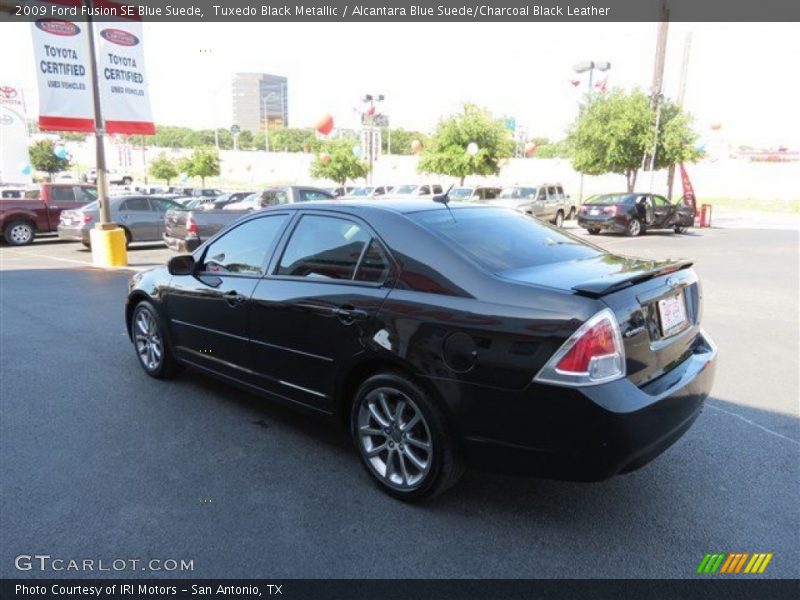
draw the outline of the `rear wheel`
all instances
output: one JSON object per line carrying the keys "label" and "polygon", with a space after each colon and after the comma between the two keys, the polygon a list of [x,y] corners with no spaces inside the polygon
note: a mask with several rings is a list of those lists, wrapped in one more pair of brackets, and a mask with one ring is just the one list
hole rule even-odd
{"label": "rear wheel", "polygon": [[132,316],[131,329],[134,346],[140,364],[147,374],[155,378],[163,379],[170,377],[177,371],[178,365],[171,353],[161,324],[154,306],[150,302],[142,300],[135,308]]}
{"label": "rear wheel", "polygon": [[554,222],[554,223],[557,227],[561,227],[563,226],[564,218],[564,213],[560,210],[559,210],[556,215]]}
{"label": "rear wheel", "polygon": [[590,235],[597,235],[600,233],[600,229],[596,228],[589,228],[587,230]]}
{"label": "rear wheel", "polygon": [[571,207],[568,215],[566,219],[567,220],[573,220],[575,217],[576,211],[575,207]]}
{"label": "rear wheel", "polygon": [[130,185],[132,182],[132,178],[128,176],[124,177],[123,177],[122,181],[123,185]]}
{"label": "rear wheel", "polygon": [[643,228],[641,223],[639,219],[634,217],[629,222],[626,227],[625,232],[627,236],[633,237],[641,235]]}
{"label": "rear wheel", "polygon": [[32,224],[26,221],[16,221],[8,224],[4,230],[4,238],[9,245],[16,246],[20,246],[32,244],[34,239],[35,230]]}
{"label": "rear wheel", "polygon": [[455,441],[449,433],[442,414],[426,392],[405,376],[388,372],[369,377],[359,388],[351,412],[351,433],[362,463],[372,478],[384,492],[400,500],[411,502],[423,500],[441,493],[456,483],[463,472],[463,464],[458,454]]}
{"label": "rear wheel", "polygon": [[683,234],[687,232],[688,228],[684,226],[676,225],[674,228],[674,232],[677,234]]}

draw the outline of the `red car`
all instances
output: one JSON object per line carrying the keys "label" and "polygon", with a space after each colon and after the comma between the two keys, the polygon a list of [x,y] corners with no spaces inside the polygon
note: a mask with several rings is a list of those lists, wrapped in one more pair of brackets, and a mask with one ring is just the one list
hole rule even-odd
{"label": "red car", "polygon": [[22,198],[0,198],[0,231],[8,245],[20,246],[33,243],[34,237],[37,233],[56,232],[62,210],[79,208],[96,200],[96,187],[92,185],[65,183],[45,183],[25,190]]}

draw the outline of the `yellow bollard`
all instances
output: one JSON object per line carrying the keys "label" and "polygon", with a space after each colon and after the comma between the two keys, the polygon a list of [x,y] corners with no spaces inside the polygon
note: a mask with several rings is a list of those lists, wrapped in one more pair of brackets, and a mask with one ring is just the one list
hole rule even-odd
{"label": "yellow bollard", "polygon": [[124,230],[116,225],[110,223],[103,225],[99,225],[90,230],[90,237],[93,265],[99,267],[104,267],[127,266],[126,236]]}

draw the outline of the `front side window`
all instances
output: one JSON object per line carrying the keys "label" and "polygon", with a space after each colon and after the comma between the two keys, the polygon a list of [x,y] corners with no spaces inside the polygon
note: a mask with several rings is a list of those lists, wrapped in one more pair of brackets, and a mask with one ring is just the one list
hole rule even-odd
{"label": "front side window", "polygon": [[371,241],[371,235],[362,227],[350,220],[336,217],[305,215],[301,219],[291,236],[279,264],[277,274],[289,276],[319,279],[352,280],[358,263],[366,246]]}
{"label": "front side window", "polygon": [[267,253],[276,241],[287,219],[287,215],[271,215],[245,222],[231,230],[209,245],[205,252],[201,270],[209,273],[220,274],[237,274],[258,276],[263,274],[263,267]]}
{"label": "front side window", "polygon": [[78,186],[74,188],[75,198],[77,202],[84,202],[88,203],[97,200],[97,193],[96,188]]}
{"label": "front side window", "polygon": [[306,189],[300,189],[299,192],[299,200],[302,202],[308,201],[327,200],[331,198],[331,195],[323,191]]}
{"label": "front side window", "polygon": [[663,197],[659,196],[653,196],[653,200],[656,207],[664,207],[669,206],[669,202]]}
{"label": "front side window", "polygon": [[[165,212],[172,209],[178,209],[183,208],[178,203],[162,198],[151,198],[150,201],[154,206],[155,209],[161,212]],[[200,198],[190,201],[186,207],[193,208],[200,205],[205,200]]]}
{"label": "front side window", "polygon": [[75,195],[72,187],[57,186],[51,189],[51,201],[62,201],[71,202],[75,201]]}
{"label": "front side window", "polygon": [[267,190],[261,194],[259,206],[263,207],[276,205],[287,204],[289,201],[288,196],[285,190]]}

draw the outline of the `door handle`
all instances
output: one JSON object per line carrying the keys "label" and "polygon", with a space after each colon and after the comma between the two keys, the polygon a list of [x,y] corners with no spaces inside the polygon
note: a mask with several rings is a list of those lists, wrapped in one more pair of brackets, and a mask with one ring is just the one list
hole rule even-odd
{"label": "door handle", "polygon": [[341,322],[346,325],[350,325],[356,321],[361,321],[366,319],[368,315],[365,311],[358,309],[349,305],[345,305],[334,310],[334,312],[339,320]]}
{"label": "door handle", "polygon": [[228,306],[234,308],[240,305],[245,301],[245,297],[234,290],[228,292],[223,295],[225,301]]}

